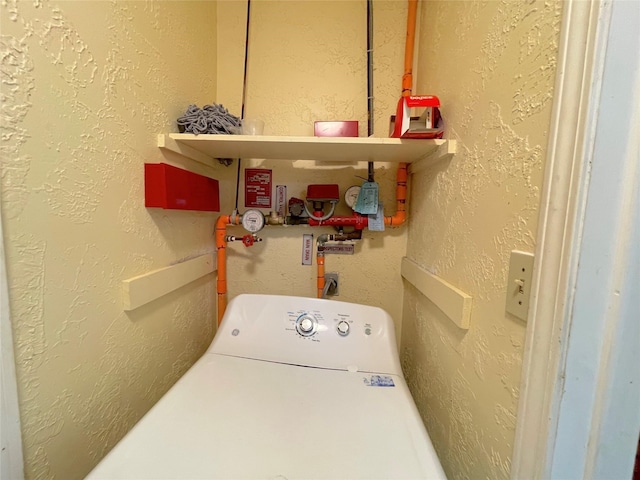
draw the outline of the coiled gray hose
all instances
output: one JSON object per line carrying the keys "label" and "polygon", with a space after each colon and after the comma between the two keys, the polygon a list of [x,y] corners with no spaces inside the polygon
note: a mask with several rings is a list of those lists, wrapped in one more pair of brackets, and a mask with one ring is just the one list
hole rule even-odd
{"label": "coiled gray hose", "polygon": [[241,133],[241,119],[229,113],[227,109],[221,104],[214,104],[210,105],[205,105],[202,109],[194,105],[189,105],[184,115],[177,119],[178,128],[180,133],[207,134],[237,134]]}

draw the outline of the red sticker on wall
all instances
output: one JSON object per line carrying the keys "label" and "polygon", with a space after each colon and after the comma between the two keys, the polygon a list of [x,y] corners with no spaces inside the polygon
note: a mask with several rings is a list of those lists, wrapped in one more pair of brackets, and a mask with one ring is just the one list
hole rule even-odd
{"label": "red sticker on wall", "polygon": [[272,170],[268,169],[245,169],[245,208],[271,208],[272,204]]}

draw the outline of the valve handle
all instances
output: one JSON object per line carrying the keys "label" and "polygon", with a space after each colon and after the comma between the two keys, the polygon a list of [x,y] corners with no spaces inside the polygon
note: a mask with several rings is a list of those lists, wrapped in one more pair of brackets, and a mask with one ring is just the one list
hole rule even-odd
{"label": "valve handle", "polygon": [[244,247],[249,247],[253,245],[255,240],[254,236],[250,234],[246,235],[245,234],[242,238],[242,243],[246,246]]}

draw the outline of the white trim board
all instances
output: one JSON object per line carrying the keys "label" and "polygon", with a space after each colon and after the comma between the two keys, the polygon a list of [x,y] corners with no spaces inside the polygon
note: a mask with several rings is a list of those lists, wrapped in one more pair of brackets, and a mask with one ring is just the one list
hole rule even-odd
{"label": "white trim board", "polygon": [[441,310],[460,328],[466,330],[470,328],[470,324],[472,301],[472,297],[435,275],[427,271],[413,261],[406,257],[403,257],[401,265],[401,275]]}
{"label": "white trim board", "polygon": [[572,244],[580,251],[574,286],[573,303],[569,319],[569,330],[563,353],[562,381],[557,383],[560,401],[556,414],[557,427],[550,457],[551,465],[550,478],[615,479],[632,478],[640,426],[640,336],[638,292],[640,288],[640,268],[638,250],[640,244],[639,159],[640,140],[638,104],[640,93],[640,3],[616,0],[603,4],[597,37],[597,87],[593,91],[590,107],[590,123],[593,127],[593,148],[585,155],[590,172],[584,183],[584,209],[581,213],[584,227]]}
{"label": "white trim board", "polygon": [[216,268],[213,254],[207,254],[128,279],[123,281],[123,307],[125,311],[131,311],[179,288],[203,276],[214,272]]}
{"label": "white trim board", "polygon": [[551,121],[544,182],[541,197],[541,204],[533,283],[523,360],[522,376],[511,472],[511,479],[536,479],[549,478],[548,443],[556,432],[551,417],[559,402],[555,388],[562,365],[562,345],[566,341],[568,312],[572,303],[572,281],[577,265],[577,253],[573,249],[572,240],[581,228],[581,221],[578,217],[581,178],[584,174],[584,152],[589,134],[587,130],[588,105],[592,87],[596,27],[599,19],[599,2],[568,1],[564,5],[562,30],[561,30],[554,104]]}
{"label": "white trim board", "polygon": [[2,226],[1,211],[0,214],[0,352],[1,356],[0,373],[0,428],[1,436],[0,471],[0,479],[20,480],[24,478],[24,472],[20,417],[12,330],[10,315],[8,281],[6,275],[4,241]]}
{"label": "white trim board", "polygon": [[[632,307],[638,303],[629,293],[639,282],[636,271],[635,284],[612,288],[634,276],[619,271],[622,258],[638,258],[628,243],[628,231],[638,231],[637,197],[634,212],[628,213],[625,206],[638,175],[631,166],[637,159],[637,132],[632,133],[633,120],[628,120],[627,110],[637,104],[639,92],[632,80],[638,73],[637,48],[630,43],[638,39],[638,14],[633,12],[633,2],[569,0],[565,3],[544,186],[542,193],[532,295],[523,361],[522,380],[511,473],[511,479],[582,478],[630,478],[637,441],[638,407],[632,402],[639,394],[640,382],[622,382],[621,377],[637,374],[637,362],[628,359],[637,348],[637,337],[629,331]],[[626,80],[605,95],[606,79]],[[621,26],[610,31],[609,25],[616,7]],[[612,119],[607,115],[611,102],[619,102],[623,97]],[[620,152],[628,144],[634,143],[636,154]],[[605,72],[607,63],[614,63],[620,71]],[[601,313],[606,302],[617,311]],[[620,434],[632,430],[633,441]],[[627,468],[628,475],[610,476]],[[597,269],[589,271],[599,261]]]}

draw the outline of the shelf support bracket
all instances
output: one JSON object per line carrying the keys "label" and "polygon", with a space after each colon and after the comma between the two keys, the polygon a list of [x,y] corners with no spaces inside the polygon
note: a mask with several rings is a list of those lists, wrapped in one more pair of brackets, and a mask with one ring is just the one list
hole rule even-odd
{"label": "shelf support bracket", "polygon": [[457,152],[457,144],[456,140],[446,140],[446,142],[441,145],[433,152],[409,165],[409,173],[417,173],[426,169],[438,162],[443,160],[452,158]]}
{"label": "shelf support bracket", "polygon": [[164,134],[159,134],[157,140],[159,148],[170,151],[189,158],[203,164],[211,167],[214,163],[214,158],[189,146],[177,142],[168,135]]}

